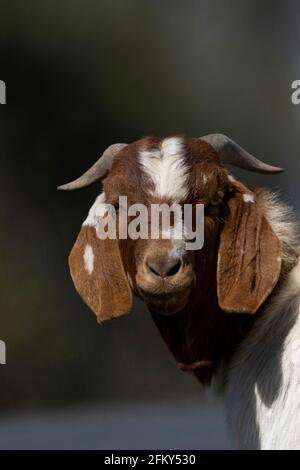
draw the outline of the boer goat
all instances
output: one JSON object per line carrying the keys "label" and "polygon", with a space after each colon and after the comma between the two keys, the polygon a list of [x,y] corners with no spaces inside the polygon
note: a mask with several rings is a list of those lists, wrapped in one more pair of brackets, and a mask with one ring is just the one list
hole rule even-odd
{"label": "boer goat", "polygon": [[[116,144],[109,147],[95,164],[78,179],[59,188],[65,190],[79,189],[102,178],[103,191],[90,210],[69,257],[71,275],[78,293],[97,316],[99,322],[128,313],[132,303],[132,292],[144,300],[162,337],[182,370],[192,371],[203,384],[220,383],[224,386],[225,400],[229,424],[238,447],[249,449],[300,449],[300,265],[298,261],[296,226],[289,208],[277,201],[277,196],[264,190],[252,191],[229,175],[223,164],[229,164],[251,171],[269,174],[280,172],[280,168],[271,166],[255,158],[226,136],[219,134],[212,134],[201,138],[168,137],[164,139],[147,137],[130,144]],[[100,239],[97,235],[97,228],[107,214],[107,204],[117,205],[119,195],[126,195],[130,204],[139,203],[149,206],[154,203],[204,204],[204,245],[201,250],[187,251],[182,243],[173,237],[169,239]]]}

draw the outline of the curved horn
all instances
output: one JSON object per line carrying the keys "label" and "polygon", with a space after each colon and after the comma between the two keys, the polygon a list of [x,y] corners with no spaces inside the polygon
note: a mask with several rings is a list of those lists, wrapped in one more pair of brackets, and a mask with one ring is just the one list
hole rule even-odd
{"label": "curved horn", "polygon": [[226,164],[227,163],[243,169],[259,173],[272,174],[278,173],[283,171],[283,169],[278,167],[272,166],[265,163],[256,158],[241,147],[238,144],[228,137],[222,134],[210,134],[200,138],[204,140],[210,144],[218,154],[221,162]]}
{"label": "curved horn", "polygon": [[74,190],[82,188],[88,186],[103,177],[107,171],[109,171],[112,165],[115,156],[120,150],[124,148],[127,144],[122,143],[118,143],[110,146],[106,149],[100,158],[96,161],[92,167],[91,167],[77,179],[73,181],[63,185],[57,187],[57,189],[62,190]]}

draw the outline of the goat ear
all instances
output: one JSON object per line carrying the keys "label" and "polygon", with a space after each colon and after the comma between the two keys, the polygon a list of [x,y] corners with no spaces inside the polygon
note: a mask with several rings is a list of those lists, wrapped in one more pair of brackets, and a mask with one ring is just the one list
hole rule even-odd
{"label": "goat ear", "polygon": [[99,208],[101,210],[101,205],[97,200],[90,212],[88,219],[82,226],[81,230],[69,256],[69,265],[72,279],[76,289],[84,301],[93,311],[96,315],[99,323],[128,313],[132,304],[132,296],[123,265],[119,248],[118,239],[99,239],[97,232],[97,224],[101,224],[103,219],[99,213]]}
{"label": "goat ear", "polygon": [[254,194],[247,190],[243,185],[236,183],[233,196],[228,203],[229,214],[221,233],[218,257],[217,278],[219,306],[226,312],[254,314],[273,290],[279,278],[281,267],[281,244],[266,218],[261,207],[256,203]]}

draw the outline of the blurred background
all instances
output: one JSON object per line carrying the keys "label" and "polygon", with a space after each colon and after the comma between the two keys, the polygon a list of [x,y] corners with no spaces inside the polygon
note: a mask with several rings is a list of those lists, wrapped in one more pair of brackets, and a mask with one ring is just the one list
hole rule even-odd
{"label": "blurred background", "polygon": [[245,183],[282,189],[283,198],[299,209],[299,140],[300,107],[291,103],[291,82],[300,78],[299,40],[300,36],[300,5],[298,1],[214,0],[117,0],[27,1],[1,2],[0,33],[0,79],[7,83],[7,104],[0,106],[0,154],[1,162],[0,207],[1,297],[0,338],[7,344],[7,365],[0,366],[0,448],[230,448],[221,402],[207,398],[194,378],[178,370],[143,305],[137,301],[131,315],[100,326],[74,290],[68,271],[67,257],[89,208],[100,190],[98,186],[70,194],[56,192],[56,186],[76,177],[89,167],[110,143],[134,141],[146,135],[164,136],[176,133],[199,136],[212,132],[228,134],[255,155],[272,164],[285,167],[285,173],[278,176],[251,175],[234,171]]}

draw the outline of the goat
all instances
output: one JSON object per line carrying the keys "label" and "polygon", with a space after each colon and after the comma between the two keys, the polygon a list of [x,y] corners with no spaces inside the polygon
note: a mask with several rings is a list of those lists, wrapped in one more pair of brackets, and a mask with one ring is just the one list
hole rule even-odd
{"label": "goat", "polygon": [[[163,339],[174,356],[180,369],[193,372],[203,385],[209,385],[217,381],[223,385],[228,419],[232,434],[240,448],[253,449],[289,449],[300,448],[300,377],[299,369],[300,353],[300,267],[297,250],[297,228],[289,208],[280,202],[277,196],[264,190],[251,190],[230,175],[224,165],[229,164],[251,171],[270,174],[282,171],[257,159],[228,137],[220,134],[211,134],[200,138],[173,137],[165,138],[147,137],[130,144],[115,144],[109,147],[95,164],[78,179],[58,188],[65,190],[77,189],[102,179],[103,191],[90,210],[69,257],[71,275],[75,286],[81,297],[94,312],[99,322],[129,313],[132,302],[132,292],[144,300]],[[176,239],[99,239],[96,228],[102,223],[107,204],[117,205],[118,195],[126,195],[130,203],[142,203],[149,207],[153,203],[201,203],[205,206],[204,229],[204,245],[201,250],[187,251]]]}

